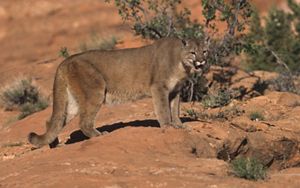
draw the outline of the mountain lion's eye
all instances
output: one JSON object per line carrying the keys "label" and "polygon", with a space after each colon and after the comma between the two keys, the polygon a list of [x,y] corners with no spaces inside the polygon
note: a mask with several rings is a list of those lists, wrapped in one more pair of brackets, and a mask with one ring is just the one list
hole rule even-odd
{"label": "mountain lion's eye", "polygon": [[207,50],[203,50],[203,55],[206,56],[208,55],[208,51]]}
{"label": "mountain lion's eye", "polygon": [[192,58],[196,59],[196,52],[192,51],[194,52],[190,52],[190,54],[194,57]]}
{"label": "mountain lion's eye", "polygon": [[190,52],[191,54],[196,55],[196,53],[197,52],[194,51]]}

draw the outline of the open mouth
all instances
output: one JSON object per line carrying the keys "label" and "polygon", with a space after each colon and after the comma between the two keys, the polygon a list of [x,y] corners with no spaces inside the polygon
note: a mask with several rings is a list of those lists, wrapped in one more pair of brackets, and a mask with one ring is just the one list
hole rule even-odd
{"label": "open mouth", "polygon": [[191,58],[188,59],[184,60],[186,61],[183,61],[185,66],[190,67],[197,71],[197,72],[202,70],[206,64],[207,63],[206,60],[199,61]]}
{"label": "open mouth", "polygon": [[195,69],[198,69],[196,70],[203,68],[206,63],[206,61],[205,60],[201,61],[201,62],[196,60],[195,62],[194,60],[194,65]]}

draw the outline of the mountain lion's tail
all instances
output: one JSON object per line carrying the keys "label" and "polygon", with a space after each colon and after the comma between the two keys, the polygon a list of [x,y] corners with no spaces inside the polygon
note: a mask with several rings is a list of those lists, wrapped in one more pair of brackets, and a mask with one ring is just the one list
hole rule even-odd
{"label": "mountain lion's tail", "polygon": [[66,83],[62,74],[62,72],[59,68],[56,74],[54,82],[53,97],[53,110],[51,118],[46,124],[46,129],[47,129],[45,134],[39,135],[33,132],[31,132],[28,136],[28,141],[32,144],[38,147],[52,143],[57,137],[58,134],[62,129],[66,123],[67,112],[68,98],[67,88]]}

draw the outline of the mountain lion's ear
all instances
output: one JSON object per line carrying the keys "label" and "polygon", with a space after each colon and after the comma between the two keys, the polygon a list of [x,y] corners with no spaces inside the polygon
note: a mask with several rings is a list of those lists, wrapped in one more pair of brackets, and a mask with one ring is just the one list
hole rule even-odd
{"label": "mountain lion's ear", "polygon": [[184,47],[187,47],[188,45],[188,41],[183,39],[181,40]]}

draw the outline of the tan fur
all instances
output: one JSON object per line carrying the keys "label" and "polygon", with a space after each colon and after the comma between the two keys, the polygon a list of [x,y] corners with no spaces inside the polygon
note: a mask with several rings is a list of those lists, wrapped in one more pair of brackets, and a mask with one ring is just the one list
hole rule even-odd
{"label": "tan fur", "polygon": [[200,72],[205,59],[203,43],[198,43],[191,41],[183,41],[173,38],[165,38],[157,41],[151,45],[139,48],[108,51],[93,50],[71,56],[64,61],[58,68],[56,73],[53,91],[53,112],[49,122],[48,121],[46,134],[40,135],[33,133],[29,133],[29,142],[39,147],[53,142],[65,124],[78,114],[80,117],[80,127],[83,133],[89,137],[97,136],[101,134],[94,127],[94,121],[100,106],[104,103],[119,103],[125,101],[138,99],[152,95],[155,113],[159,122],[161,127],[171,126],[176,127],[183,127],[179,117],[179,94],[183,84],[190,74]]}

